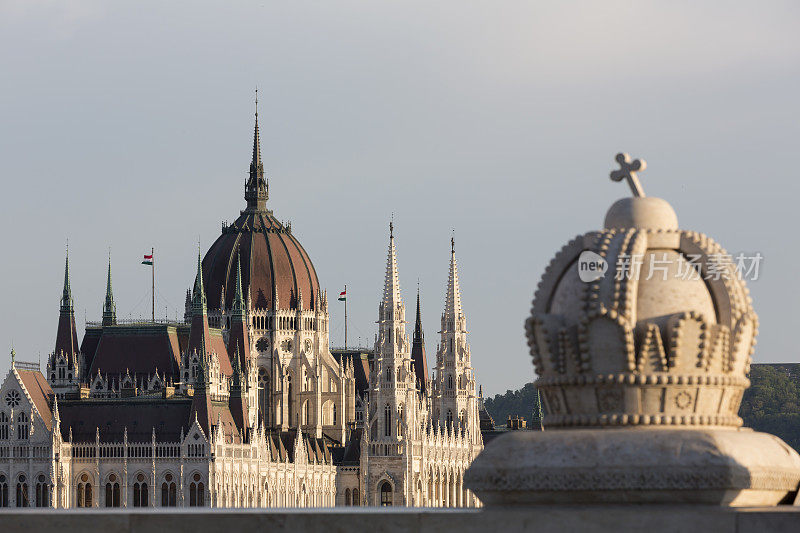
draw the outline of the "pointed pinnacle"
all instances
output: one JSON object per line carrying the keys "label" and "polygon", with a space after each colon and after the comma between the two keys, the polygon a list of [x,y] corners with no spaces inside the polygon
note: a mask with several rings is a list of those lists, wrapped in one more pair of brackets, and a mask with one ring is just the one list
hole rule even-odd
{"label": "pointed pinnacle", "polygon": [[197,272],[192,300],[194,312],[206,313],[206,297],[204,291],[201,254],[199,244],[198,247]]}
{"label": "pointed pinnacle", "polygon": [[69,265],[69,256],[67,251],[65,263],[64,283],[62,296],[61,307],[62,312],[73,312],[74,310],[70,284]]}

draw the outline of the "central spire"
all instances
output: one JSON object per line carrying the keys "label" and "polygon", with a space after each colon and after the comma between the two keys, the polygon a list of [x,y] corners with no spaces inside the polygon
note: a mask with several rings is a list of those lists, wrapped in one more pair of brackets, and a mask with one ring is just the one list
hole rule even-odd
{"label": "central spire", "polygon": [[245,196],[248,211],[265,211],[268,198],[268,185],[264,177],[264,172],[260,148],[260,136],[258,122],[258,97],[256,88],[256,102],[255,120],[252,159],[249,172],[249,177],[245,186]]}

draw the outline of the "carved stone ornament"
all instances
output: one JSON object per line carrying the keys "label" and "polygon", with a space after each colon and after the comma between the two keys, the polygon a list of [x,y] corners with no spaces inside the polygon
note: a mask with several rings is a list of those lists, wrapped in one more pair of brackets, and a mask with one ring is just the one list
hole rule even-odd
{"label": "carved stone ornament", "polygon": [[627,180],[634,195],[616,201],[607,212],[603,229],[580,235],[566,244],[549,263],[535,293],[531,315],[526,322],[526,332],[545,412],[543,432],[513,432],[493,440],[470,468],[464,481],[488,505],[531,503],[666,502],[692,502],[728,505],[773,505],[794,497],[800,482],[800,456],[777,437],[744,429],[738,414],[758,330],[758,321],[747,289],[732,257],[712,239],[698,232],[679,230],[676,213],[665,200],[645,196],[635,172],[645,170],[646,163],[618,153],[621,169],[611,173],[612,181]]}

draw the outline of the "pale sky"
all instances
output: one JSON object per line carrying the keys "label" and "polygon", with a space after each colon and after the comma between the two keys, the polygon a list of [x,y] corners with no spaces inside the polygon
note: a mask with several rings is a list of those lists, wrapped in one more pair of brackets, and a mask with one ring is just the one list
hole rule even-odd
{"label": "pale sky", "polygon": [[[677,212],[681,228],[705,232],[731,252],[762,253],[761,278],[749,284],[761,324],[755,362],[797,362],[798,296],[797,180],[794,156],[800,135],[800,6],[797,2],[495,1],[428,1],[154,2],[0,0],[0,161],[3,243],[0,344],[7,355],[14,343],[18,359],[45,362],[54,345],[66,243],[69,239],[73,291],[81,337],[84,318],[100,318],[109,246],[119,317],[149,315],[150,271],[139,262],[152,245],[157,255],[157,316],[182,314],[185,291],[193,281],[198,237],[205,251],[244,205],[242,186],[250,163],[254,88],[259,86],[262,151],[271,186],[269,206],[280,220],[290,220],[329,294],[333,344],[342,344],[343,309],[334,296],[348,284],[350,340],[372,344],[383,281],[389,220],[394,212],[401,284],[412,317],[417,279],[421,286],[429,365],[433,363],[448,271],[449,239],[454,228],[474,368],[487,395],[515,389],[534,378],[522,327],[539,277],[556,250],[577,234],[601,228],[606,208],[629,189],[607,178],[618,150],[647,159],[648,169],[639,176],[648,195],[666,198]],[[3,376],[10,361],[0,355]]]}

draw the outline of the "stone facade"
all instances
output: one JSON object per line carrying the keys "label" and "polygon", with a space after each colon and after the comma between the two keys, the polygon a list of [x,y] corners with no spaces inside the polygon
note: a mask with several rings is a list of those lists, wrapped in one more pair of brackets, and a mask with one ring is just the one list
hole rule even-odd
{"label": "stone facade", "polygon": [[411,355],[411,347],[406,330],[406,309],[401,294],[393,229],[391,227],[383,298],[379,305],[378,334],[375,345],[374,369],[371,373],[365,408],[366,414],[361,449],[361,467],[364,479],[360,489],[367,504],[445,507],[477,506],[480,502],[464,487],[463,476],[467,467],[483,448],[478,415],[478,405],[465,328],[466,321],[460,302],[460,293],[454,247],[452,251],[445,309],[442,317],[441,345],[437,354],[437,371],[433,379],[434,387],[420,383]]}
{"label": "stone facade", "polygon": [[[418,380],[411,355],[398,279],[393,235],[372,370],[352,357],[334,357],[329,347],[328,294],[320,290],[312,262],[287,225],[281,224],[266,207],[268,188],[261,160],[257,119],[250,175],[245,185],[246,207],[235,222],[227,226],[203,258],[199,252],[194,287],[187,292],[184,321],[117,320],[110,261],[102,321],[88,323],[82,340],[78,339],[67,256],[55,346],[44,368],[12,359],[12,367],[0,389],[0,507],[330,507],[338,505],[473,506],[479,503],[463,485],[463,473],[482,448],[475,387],[453,249],[436,375],[431,382]],[[414,360],[428,376],[423,347]],[[356,391],[356,364],[366,387]],[[415,339],[423,338],[419,321]]]}

